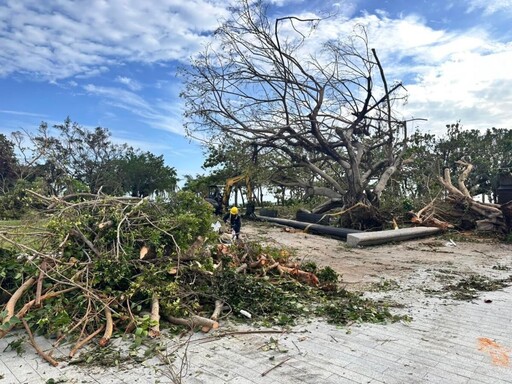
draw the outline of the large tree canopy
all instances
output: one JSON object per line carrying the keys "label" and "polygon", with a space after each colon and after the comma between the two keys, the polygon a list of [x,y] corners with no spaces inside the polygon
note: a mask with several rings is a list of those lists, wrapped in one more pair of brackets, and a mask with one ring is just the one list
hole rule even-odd
{"label": "large tree canopy", "polygon": [[[184,70],[185,86],[182,95],[186,102],[186,125],[191,135],[207,136],[214,142],[226,135],[262,151],[276,152],[274,168],[289,170],[275,178],[281,184],[300,185],[313,194],[327,196],[326,203],[316,209],[320,212],[338,206],[349,206],[358,202],[377,203],[390,177],[401,164],[407,136],[405,122],[394,114],[394,103],[404,97],[401,83],[388,84],[375,50],[370,49],[364,28],[357,28],[353,35],[340,39],[333,39],[317,46],[312,38],[319,32],[317,19],[303,19],[291,16],[270,21],[262,4],[250,5],[244,1],[242,6],[234,11],[231,18],[223,23],[215,35],[215,43],[210,46]],[[290,168],[306,169],[309,179],[293,176],[305,173],[289,172]]]}
{"label": "large tree canopy", "polygon": [[169,192],[175,190],[177,182],[177,177],[176,170],[172,167],[166,166],[164,161],[163,156],[156,156],[149,152],[142,153],[130,152],[125,157],[118,161],[118,171],[122,179],[123,192],[128,192],[134,197],[145,197],[155,193]]}
{"label": "large tree canopy", "polygon": [[131,149],[126,145],[119,145],[112,143],[108,129],[100,127],[90,130],[79,125],[68,117],[63,123],[49,127],[44,121],[40,125],[37,135],[31,138],[36,156],[40,159],[38,164],[44,164],[46,171],[45,179],[53,186],[54,194],[59,194],[70,187],[66,180],[77,180],[86,185],[93,194],[101,189],[106,193],[121,193],[121,184],[117,176],[115,165],[117,160],[121,159]]}

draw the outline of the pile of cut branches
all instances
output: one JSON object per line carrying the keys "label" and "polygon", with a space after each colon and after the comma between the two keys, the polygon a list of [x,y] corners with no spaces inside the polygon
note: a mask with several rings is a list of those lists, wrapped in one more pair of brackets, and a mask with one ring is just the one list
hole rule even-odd
{"label": "pile of cut branches", "polygon": [[31,198],[47,206],[46,216],[37,231],[26,227],[21,241],[19,232],[8,228],[0,232],[0,243],[3,256],[0,261],[0,279],[2,290],[0,297],[0,339],[16,327],[24,326],[32,343],[41,355],[52,364],[59,363],[38,348],[32,335],[36,333],[57,338],[54,346],[65,341],[71,345],[69,356],[73,357],[80,348],[98,337],[100,346],[106,346],[114,334],[132,334],[154,337],[159,336],[162,323],[168,323],[206,331],[219,327],[219,320],[232,314],[232,318],[248,319],[268,325],[293,323],[295,318],[308,313],[329,317],[329,311],[318,305],[336,300],[344,300],[347,308],[357,308],[359,312],[351,311],[333,315],[332,322],[397,320],[385,308],[381,310],[370,302],[337,288],[338,275],[333,270],[310,268],[306,270],[291,262],[288,251],[265,248],[253,243],[219,244],[217,235],[211,230],[211,207],[200,198],[190,193],[181,192],[161,200],[136,199],[84,194],[51,199],[31,192]]}

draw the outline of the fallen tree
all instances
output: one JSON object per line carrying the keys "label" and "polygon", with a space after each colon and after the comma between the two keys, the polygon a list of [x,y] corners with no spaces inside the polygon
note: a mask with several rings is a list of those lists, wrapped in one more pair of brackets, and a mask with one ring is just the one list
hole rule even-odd
{"label": "fallen tree", "polygon": [[[445,168],[443,175],[438,177],[438,180],[447,192],[442,201],[433,201],[416,213],[410,211],[411,217],[411,221],[416,224],[435,226],[443,229],[452,228],[464,228],[473,227],[480,231],[486,232],[509,233],[512,229],[512,201],[504,204],[500,204],[486,203],[475,200],[471,195],[465,183],[473,168],[473,164],[460,160],[455,163],[463,168],[457,178],[457,187],[452,182],[451,174],[449,168]],[[441,209],[441,205],[446,203],[444,209]],[[465,223],[462,222],[463,215]]]}
{"label": "fallen tree", "polygon": [[[282,187],[301,188],[309,196],[323,199],[314,209],[313,213],[325,213],[337,208],[348,209],[362,202],[358,213],[371,217],[370,225],[366,226],[366,216],[361,220],[354,220],[354,227],[373,228],[376,220],[383,224],[377,210],[382,195],[393,176],[401,167],[408,144],[408,121],[404,121],[397,111],[397,106],[406,99],[406,91],[400,82],[389,82],[375,49],[371,48],[366,30],[360,25],[352,33],[324,41],[323,25],[330,21],[292,16],[269,19],[262,4],[242,1],[227,21],[215,33],[216,44],[208,47],[183,73],[185,88],[181,95],[186,103],[186,124],[188,132],[211,140],[214,145],[220,137],[236,140],[238,152],[241,145],[253,149],[253,160],[267,156],[266,167],[274,171],[272,182]],[[312,55],[308,42],[313,35],[321,41],[315,45],[319,50]]]}

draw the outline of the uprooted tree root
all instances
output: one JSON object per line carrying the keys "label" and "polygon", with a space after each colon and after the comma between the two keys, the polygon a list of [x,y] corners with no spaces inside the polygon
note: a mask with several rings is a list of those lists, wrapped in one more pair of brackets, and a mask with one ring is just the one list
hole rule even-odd
{"label": "uprooted tree root", "polygon": [[472,197],[465,183],[473,168],[472,164],[460,160],[456,162],[462,169],[457,179],[457,186],[453,185],[449,168],[445,168],[443,176],[438,177],[438,181],[444,188],[446,195],[441,201],[437,201],[437,198],[416,213],[410,212],[412,223],[420,225],[435,226],[445,230],[450,228],[469,229],[475,228],[479,231],[484,232],[493,232],[499,234],[509,234],[512,230],[512,201],[504,204],[496,204],[479,202]]}
{"label": "uprooted tree root", "polygon": [[309,266],[306,270],[290,261],[290,254],[284,250],[265,248],[252,242],[233,245],[219,244],[210,227],[212,219],[208,204],[191,194],[179,193],[164,201],[150,201],[145,199],[117,198],[101,195],[83,195],[73,198],[49,198],[32,193],[32,198],[44,203],[51,209],[50,217],[45,218],[39,231],[27,231],[22,242],[7,231],[0,233],[0,244],[8,244],[10,249],[0,261],[2,290],[7,296],[0,314],[0,338],[23,325],[36,349],[50,364],[56,364],[49,353],[43,355],[31,333],[56,337],[55,347],[64,342],[72,345],[68,356],[72,359],[80,349],[94,341],[101,347],[107,346],[114,334],[132,334],[136,337],[158,338],[165,323],[205,332],[217,328],[229,315],[234,320],[249,321],[265,325],[290,325],[298,318],[311,315],[322,316],[335,323],[342,324],[352,321],[373,321],[398,320],[384,307],[338,288],[338,275],[327,267],[321,270]]}

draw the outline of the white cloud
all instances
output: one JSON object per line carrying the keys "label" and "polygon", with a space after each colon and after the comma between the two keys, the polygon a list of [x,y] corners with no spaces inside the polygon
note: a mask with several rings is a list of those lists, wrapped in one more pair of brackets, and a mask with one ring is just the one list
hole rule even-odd
{"label": "white cloud", "polygon": [[135,91],[142,89],[142,87],[140,83],[133,79],[126,77],[122,76],[118,76],[116,79],[116,81],[127,86],[130,90]]}
{"label": "white cloud", "polygon": [[[512,44],[495,42],[483,29],[474,29],[462,32],[451,32],[435,30],[413,24],[402,25],[400,34],[393,32],[393,27],[387,32],[396,36],[392,44],[385,45],[385,38],[379,39],[382,45],[380,52],[387,51],[392,53],[386,56],[385,67],[391,69],[389,73],[404,81],[409,93],[410,104],[404,109],[409,115],[428,118],[429,122],[423,126],[434,132],[443,130],[445,125],[461,119],[464,126],[468,128],[482,129],[493,127],[510,127],[510,107],[512,103],[512,95],[508,92],[495,92],[496,84],[512,84],[512,74],[504,64],[512,61]],[[418,36],[418,42],[416,46],[400,36]],[[414,31],[424,31],[419,34]]]}
{"label": "white cloud", "polygon": [[176,103],[172,103],[171,100],[158,100],[150,103],[142,97],[131,91],[119,88],[99,86],[92,84],[88,84],[83,88],[90,94],[100,96],[105,102],[114,107],[129,111],[138,117],[150,127],[163,130],[181,135],[184,135],[183,126],[181,119],[181,111]]}
{"label": "white cloud", "polygon": [[40,117],[46,117],[46,115],[42,114],[35,113],[23,111],[4,110],[0,110],[0,113],[4,114],[17,115],[21,116]]}
{"label": "white cloud", "polygon": [[469,4],[468,13],[470,13],[474,11],[483,10],[484,14],[491,15],[501,11],[512,13],[512,0],[469,0]]}
{"label": "white cloud", "polygon": [[[209,33],[217,27],[218,20],[227,16],[229,2],[218,0],[162,0],[157,3],[133,0],[82,0],[74,1],[52,0],[3,0],[0,4],[0,77],[7,77],[17,73],[78,88],[78,81],[112,73],[112,66],[122,67],[131,62],[155,64],[186,60],[207,41]],[[392,19],[389,12],[381,10],[352,19],[356,1],[329,3],[334,14],[321,22],[317,30],[317,36],[324,40],[351,32],[355,23],[366,25],[369,32],[371,45],[376,48],[390,81],[402,79],[409,92],[409,103],[404,109],[405,117],[424,117],[430,120],[424,127],[431,130],[437,130],[458,119],[468,128],[509,127],[512,94],[508,91],[512,83],[512,74],[507,68],[512,59],[512,43],[494,40],[484,27],[461,30],[433,29],[420,15],[408,14]],[[154,79],[155,83],[136,81],[136,74],[111,78],[125,87],[119,88],[95,85],[91,79],[84,88],[89,94],[101,97],[110,105],[129,111],[152,127],[182,134],[180,103],[174,101],[178,92],[170,74],[168,80]],[[468,12],[483,12],[487,14],[512,11],[512,0],[468,0]],[[143,97],[141,91],[150,87],[159,88],[169,90],[168,100],[149,101]],[[276,5],[294,6],[307,3],[300,0],[273,0]],[[319,43],[315,41],[305,47],[311,54],[318,53]],[[317,17],[311,11],[300,16]]]}
{"label": "white cloud", "polygon": [[8,0],[0,3],[0,76],[4,77],[14,73],[28,73],[38,78],[49,80],[56,80],[71,77],[76,75],[89,76],[109,65],[132,61],[149,63],[166,60],[185,60],[205,42],[206,34],[211,32],[216,28],[218,20],[227,15],[226,7],[230,4],[222,1],[192,0],[185,2],[181,0],[164,0],[156,2],[149,2],[134,0],[109,0],[71,1],[49,0],[44,1],[30,0]]}
{"label": "white cloud", "polygon": [[409,93],[409,103],[403,108],[404,118],[428,118],[428,123],[422,123],[422,128],[438,133],[444,130],[445,124],[452,123],[460,119],[466,128],[483,129],[493,127],[503,127],[512,128],[511,123],[512,94],[508,91],[512,85],[512,73],[506,64],[512,62],[512,42],[501,42],[492,38],[483,27],[452,31],[431,28],[424,19],[416,15],[409,15],[399,19],[391,19],[384,15],[380,16],[366,14],[361,17],[345,21],[340,28],[340,20],[323,20],[318,29],[318,35],[328,38],[338,35],[350,33],[354,24],[361,24],[367,26],[371,47],[375,47],[387,75],[388,82],[395,80],[402,80]]}

